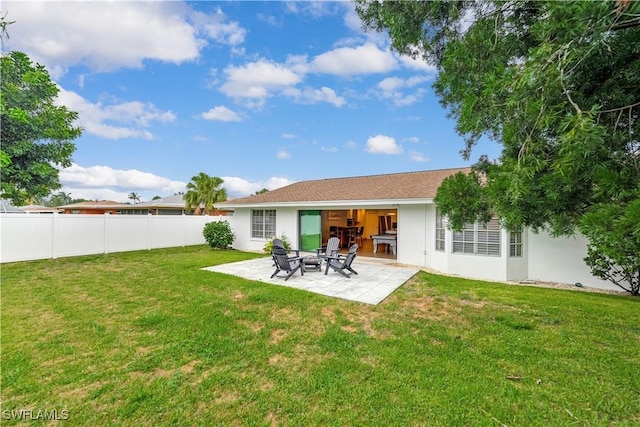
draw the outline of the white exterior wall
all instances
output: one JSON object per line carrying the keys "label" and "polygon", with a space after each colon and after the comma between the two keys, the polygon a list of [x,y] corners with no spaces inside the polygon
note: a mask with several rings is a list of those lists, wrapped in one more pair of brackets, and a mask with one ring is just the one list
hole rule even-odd
{"label": "white exterior wall", "polygon": [[398,221],[398,231],[397,261],[404,264],[413,265],[424,267],[431,265],[431,254],[433,246],[429,244],[433,239],[433,227],[429,227],[430,221],[434,221],[432,209],[425,205],[406,205],[397,207]]}
{"label": "white exterior wall", "polygon": [[498,281],[507,281],[507,263],[508,247],[504,245],[508,243],[507,234],[503,229],[501,232],[501,241],[500,256],[493,256],[470,254],[456,253],[452,253],[452,231],[447,229],[445,238],[447,241],[447,254],[448,258],[447,265],[447,273],[467,277]]}
{"label": "white exterior wall", "polygon": [[232,229],[236,238],[232,246],[234,249],[251,252],[261,252],[265,242],[258,242],[251,238],[251,209],[235,209],[233,217],[234,219]]}
{"label": "white exterior wall", "polygon": [[552,237],[546,232],[535,233],[531,231],[528,234],[528,278],[533,280],[573,284],[579,282],[586,286],[607,289],[620,290],[620,288],[609,282],[594,277],[583,259],[587,254],[587,239],[581,236],[556,238]]}
{"label": "white exterior wall", "polygon": [[[234,249],[251,252],[262,252],[266,243],[273,239],[257,238],[251,237],[251,211],[254,209],[261,209],[263,208],[236,208],[233,215],[235,227],[232,227],[236,238],[233,244]],[[286,235],[293,248],[297,249],[299,245],[299,233],[298,208],[286,207],[284,208],[276,208],[276,237],[280,237]],[[267,207],[265,209],[274,209]]]}
{"label": "white exterior wall", "polygon": [[[287,207],[285,208],[278,208],[276,214],[276,237],[286,236],[293,249],[299,249],[300,246],[299,241],[299,209],[295,207]],[[265,242],[271,239],[264,239]]]}

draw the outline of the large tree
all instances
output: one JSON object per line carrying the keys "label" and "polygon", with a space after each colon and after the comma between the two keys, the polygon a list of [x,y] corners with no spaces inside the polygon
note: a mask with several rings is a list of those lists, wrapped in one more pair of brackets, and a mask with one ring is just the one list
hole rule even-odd
{"label": "large tree", "polygon": [[70,111],[65,107],[55,105],[55,100],[59,91],[58,87],[52,82],[48,73],[42,65],[34,64],[25,53],[13,51],[1,57],[0,119],[2,128],[0,134],[1,149],[0,154],[0,196],[10,199],[17,205],[24,205],[27,201],[46,197],[53,190],[60,188],[58,167],[67,167],[71,165],[71,157],[76,147],[72,141],[81,135],[81,129],[73,125],[78,113]]}
{"label": "large tree", "polygon": [[227,200],[227,192],[222,186],[224,180],[218,177],[212,177],[202,172],[193,177],[191,182],[187,184],[187,191],[184,196],[187,211],[195,210],[194,214],[207,214],[211,212],[215,203]]}
{"label": "large tree", "polygon": [[[358,12],[366,28],[388,31],[394,50],[431,62],[440,71],[433,87],[465,141],[461,154],[468,160],[479,138],[489,137],[503,146],[500,158],[492,160],[480,154],[472,176],[451,178],[443,183],[436,200],[454,228],[497,214],[508,228],[531,227],[535,230],[548,229],[554,235],[570,235],[578,231],[590,240],[586,262],[597,276],[610,280],[634,294],[640,293],[640,40],[640,2],[627,0],[609,1],[406,1],[384,2],[356,0]],[[460,204],[460,194],[474,196],[477,202]]]}

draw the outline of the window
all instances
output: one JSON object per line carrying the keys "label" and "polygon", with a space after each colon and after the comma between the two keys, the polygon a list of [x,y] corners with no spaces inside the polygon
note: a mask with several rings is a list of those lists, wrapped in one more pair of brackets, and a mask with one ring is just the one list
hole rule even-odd
{"label": "window", "polygon": [[452,237],[453,253],[468,253],[472,254],[475,253],[475,244],[474,246],[475,238],[475,224],[465,224],[463,230],[459,231],[454,231]]}
{"label": "window", "polygon": [[435,251],[445,251],[445,235],[444,220],[439,209],[436,207],[436,213],[435,236]]}
{"label": "window", "polygon": [[487,224],[466,224],[461,231],[454,231],[452,241],[453,247],[452,251],[456,253],[477,254],[481,255],[500,256],[500,224],[496,218],[492,218]]}
{"label": "window", "polygon": [[515,232],[510,232],[510,244],[509,251],[510,257],[523,257],[523,240],[522,231],[520,230]]}
{"label": "window", "polygon": [[254,238],[273,238],[276,234],[276,210],[252,210],[251,229],[251,236]]}

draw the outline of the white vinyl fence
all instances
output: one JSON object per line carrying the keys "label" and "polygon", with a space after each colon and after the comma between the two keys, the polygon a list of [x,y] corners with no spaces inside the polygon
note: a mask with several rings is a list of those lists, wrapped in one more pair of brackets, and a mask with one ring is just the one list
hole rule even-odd
{"label": "white vinyl fence", "polygon": [[114,215],[20,214],[1,214],[0,219],[0,262],[10,262],[107,253],[204,244],[203,229],[206,223],[223,220],[227,220],[232,224],[233,217],[217,216],[169,215]]}

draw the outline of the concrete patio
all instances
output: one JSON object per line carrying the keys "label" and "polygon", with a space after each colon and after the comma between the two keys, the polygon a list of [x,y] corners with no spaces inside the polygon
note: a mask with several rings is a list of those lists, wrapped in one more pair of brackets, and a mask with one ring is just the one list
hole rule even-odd
{"label": "concrete patio", "polygon": [[348,278],[332,270],[325,275],[323,266],[322,271],[308,270],[302,276],[298,271],[286,282],[283,277],[277,276],[271,279],[271,275],[275,270],[272,259],[268,257],[203,268],[205,270],[233,275],[248,279],[305,290],[328,296],[375,305],[380,303],[395,290],[416,274],[420,269],[403,266],[398,266],[394,260],[362,257],[358,257],[353,261],[352,268],[359,273]]}

